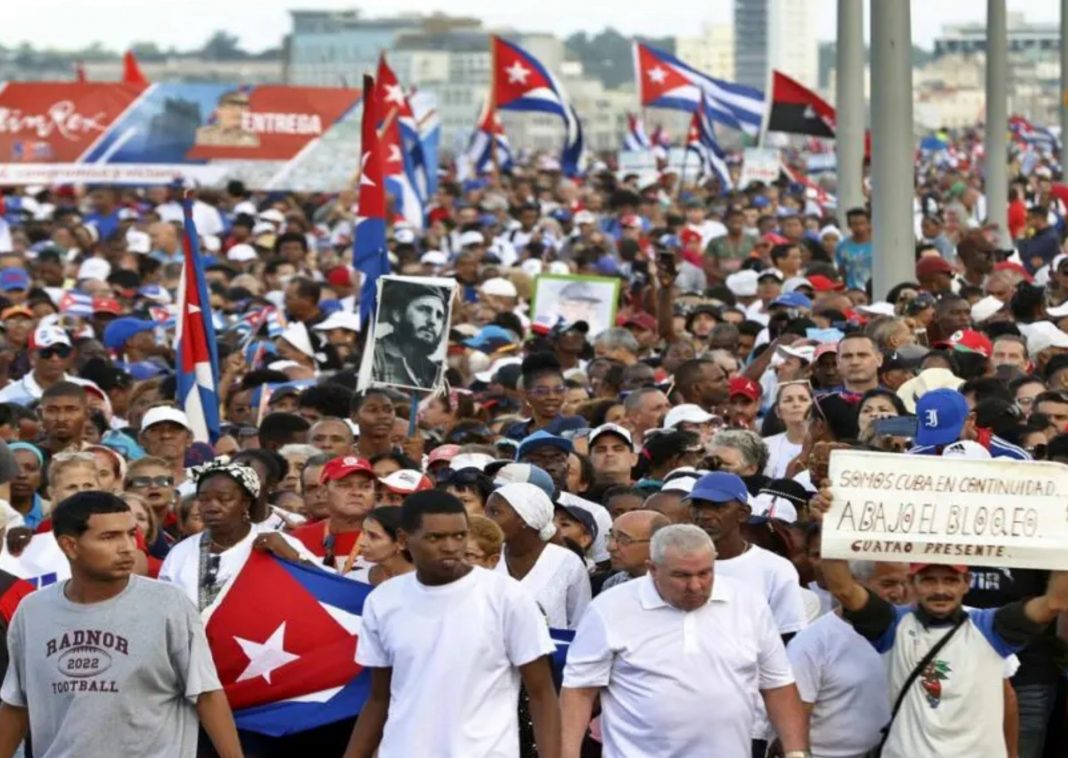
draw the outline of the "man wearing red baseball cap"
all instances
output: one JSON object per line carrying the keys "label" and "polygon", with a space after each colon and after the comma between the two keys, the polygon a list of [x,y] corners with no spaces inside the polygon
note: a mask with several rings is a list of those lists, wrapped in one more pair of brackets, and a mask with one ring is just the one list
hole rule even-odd
{"label": "man wearing red baseball cap", "polygon": [[[1002,727],[1004,710],[1004,660],[1040,636],[1059,615],[1068,610],[1068,572],[1053,572],[1044,595],[994,608],[966,609],[962,603],[972,581],[969,566],[958,564],[911,563],[910,582],[916,603],[910,607],[896,606],[870,592],[852,576],[848,562],[823,557],[821,567],[827,588],[842,605],[842,617],[888,661],[890,699],[894,705],[880,754],[885,758],[944,755],[1006,756]],[[815,511],[826,512],[831,498],[826,490],[813,502]]]}
{"label": "man wearing red baseball cap", "polygon": [[357,542],[361,532],[364,518],[374,508],[376,478],[372,465],[367,459],[352,455],[332,459],[325,464],[320,474],[320,482],[326,489],[327,518],[322,521],[305,525],[294,530],[291,535],[299,540],[313,553],[322,558],[325,565],[335,568],[344,574],[352,570],[358,557]]}
{"label": "man wearing red baseball cap", "polygon": [[762,394],[761,386],[754,380],[744,376],[737,376],[730,379],[728,386],[729,396],[728,425],[735,428],[753,429],[760,410],[760,401]]}

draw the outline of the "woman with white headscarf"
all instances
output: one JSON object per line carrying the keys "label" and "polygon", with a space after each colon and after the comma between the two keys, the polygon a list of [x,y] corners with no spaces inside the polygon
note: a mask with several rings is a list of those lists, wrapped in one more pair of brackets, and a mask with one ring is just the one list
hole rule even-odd
{"label": "woman with white headscarf", "polygon": [[544,491],[530,483],[511,483],[501,487],[490,495],[485,506],[486,515],[497,523],[504,535],[502,557],[495,570],[507,573],[521,583],[542,609],[550,627],[571,629],[575,628],[591,598],[589,577],[581,559],[569,549],[548,542],[556,532],[553,521],[554,506]]}

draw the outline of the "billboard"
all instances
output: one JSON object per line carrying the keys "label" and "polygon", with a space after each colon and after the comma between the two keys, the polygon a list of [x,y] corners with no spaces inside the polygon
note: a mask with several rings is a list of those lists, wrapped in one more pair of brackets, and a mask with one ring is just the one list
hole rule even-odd
{"label": "billboard", "polygon": [[337,191],[349,185],[359,164],[359,89],[178,83],[153,84],[14,82],[0,85],[0,185],[74,183],[165,184],[182,177],[204,185],[219,185],[238,178],[254,189]]}

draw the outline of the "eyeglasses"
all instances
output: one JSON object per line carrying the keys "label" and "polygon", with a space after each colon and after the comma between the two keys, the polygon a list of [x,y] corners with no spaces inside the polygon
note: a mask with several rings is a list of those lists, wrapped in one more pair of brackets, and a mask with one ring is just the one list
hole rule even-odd
{"label": "eyeglasses", "polygon": [[143,476],[132,477],[127,480],[127,486],[134,489],[145,488],[152,486],[161,487],[173,487],[175,481],[173,476],[167,475],[155,476],[157,477]]}
{"label": "eyeglasses", "polygon": [[627,547],[634,544],[648,543],[652,539],[636,539],[624,533],[610,530],[606,534],[606,539],[613,542],[622,547]]}
{"label": "eyeglasses", "polygon": [[567,387],[563,384],[551,387],[540,386],[527,390],[527,394],[533,397],[540,398],[547,397],[552,395],[561,396],[565,395],[567,391]]}
{"label": "eyeglasses", "polygon": [[41,348],[36,351],[39,357],[46,359],[50,359],[57,356],[62,359],[66,359],[72,355],[73,349],[71,346],[59,344],[51,347]]}

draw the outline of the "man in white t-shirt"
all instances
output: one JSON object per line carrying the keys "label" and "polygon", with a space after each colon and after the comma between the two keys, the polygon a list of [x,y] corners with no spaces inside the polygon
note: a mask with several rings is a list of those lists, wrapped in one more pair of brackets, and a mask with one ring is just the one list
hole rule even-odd
{"label": "man in white t-shirt", "polygon": [[713,472],[700,478],[683,501],[689,503],[694,524],[703,529],[717,546],[716,570],[718,575],[735,578],[762,595],[770,607],[780,634],[785,642],[807,624],[797,570],[790,561],[745,540],[740,527],[746,523],[751,513],[746,485],[738,475],[725,472]]}
{"label": "man in white t-shirt", "polygon": [[547,657],[555,649],[536,604],[517,582],[506,575],[467,565],[463,559],[467,537],[467,515],[461,502],[453,496],[434,489],[409,495],[402,506],[400,544],[411,554],[416,570],[381,584],[365,603],[356,662],[372,669],[371,693],[363,708],[346,752],[350,758],[405,758],[434,755],[443,758],[516,758],[519,754],[518,698],[521,680],[527,692],[539,756],[559,756],[560,732],[557,700]]}
{"label": "man in white t-shirt", "polygon": [[781,738],[786,758],[807,757],[807,724],[782,644],[766,602],[738,581],[716,575],[716,551],[706,533],[690,524],[663,527],[653,535],[647,575],[604,592],[593,601],[579,625],[569,651],[561,697],[563,758],[578,758],[596,697],[600,695],[602,709],[601,724],[606,758],[630,756],[740,756],[750,754],[750,737],[758,715],[755,702],[759,693]]}
{"label": "man in white t-shirt", "polygon": [[[882,729],[890,719],[885,667],[879,654],[835,611],[822,616],[789,641],[787,652],[803,704],[810,717],[810,739],[814,755],[824,758],[860,758],[879,744]],[[887,602],[902,603],[909,599],[907,592],[902,593],[902,581],[908,584],[908,564],[857,561],[849,563],[853,575],[864,587]]]}

